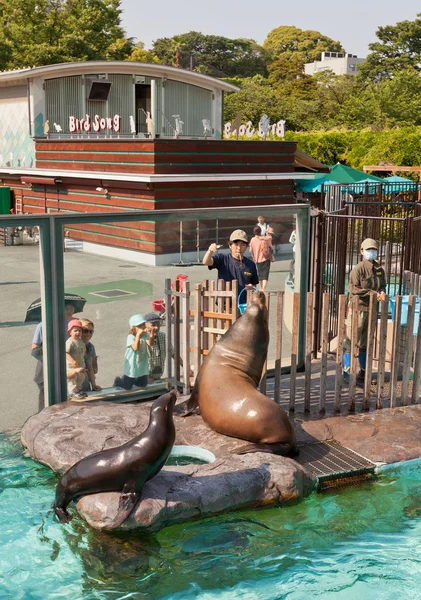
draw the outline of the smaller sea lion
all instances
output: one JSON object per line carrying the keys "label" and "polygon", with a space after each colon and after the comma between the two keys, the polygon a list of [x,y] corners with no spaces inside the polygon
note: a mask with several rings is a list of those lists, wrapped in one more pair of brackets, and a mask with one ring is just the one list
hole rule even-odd
{"label": "smaller sea lion", "polygon": [[160,471],[170,455],[175,439],[175,429],[173,421],[173,409],[178,393],[174,390],[156,399],[151,406],[149,423],[147,429],[137,437],[120,446],[95,453],[80,460],[63,475],[56,489],[54,511],[61,523],[67,523],[71,518],[66,509],[71,500],[78,500],[81,496],[102,492],[121,491],[117,518],[112,527],[119,527],[129,515],[140,498],[143,485]]}

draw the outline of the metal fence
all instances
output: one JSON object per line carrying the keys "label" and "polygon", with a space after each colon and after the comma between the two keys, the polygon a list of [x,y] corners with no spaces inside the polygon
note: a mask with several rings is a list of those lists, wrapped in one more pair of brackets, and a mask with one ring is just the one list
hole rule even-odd
{"label": "metal fence", "polygon": [[385,270],[389,295],[402,294],[402,279],[404,270],[421,271],[421,246],[419,242],[421,233],[421,205],[417,198],[420,193],[420,186],[416,184],[408,190],[396,191],[386,184],[364,184],[364,191],[358,194],[355,193],[355,184],[329,186],[324,193],[324,205],[327,211],[320,211],[311,217],[311,252],[308,290],[314,292],[314,310],[313,353],[314,357],[321,348],[321,314],[323,293],[330,293],[329,330],[329,342],[338,335],[338,310],[340,294],[346,293],[349,274],[352,269],[360,260],[360,249],[362,241],[366,238],[374,238],[379,244],[378,259]]}

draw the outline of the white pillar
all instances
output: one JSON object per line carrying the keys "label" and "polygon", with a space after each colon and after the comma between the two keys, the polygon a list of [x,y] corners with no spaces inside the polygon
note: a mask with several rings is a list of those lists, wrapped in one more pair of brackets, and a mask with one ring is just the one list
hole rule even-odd
{"label": "white pillar", "polygon": [[156,81],[155,79],[151,79],[151,117],[153,122],[152,129],[152,138],[156,138],[157,109],[157,96]]}

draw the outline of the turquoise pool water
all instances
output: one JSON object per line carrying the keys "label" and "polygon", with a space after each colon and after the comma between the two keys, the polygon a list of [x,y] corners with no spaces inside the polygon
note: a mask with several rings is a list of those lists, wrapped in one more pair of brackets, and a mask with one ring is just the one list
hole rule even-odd
{"label": "turquoise pool water", "polygon": [[326,494],[316,494],[294,507],[232,513],[220,517],[168,528],[154,535],[112,535],[91,531],[78,517],[64,527],[54,521],[50,507],[54,496],[55,476],[47,469],[23,457],[18,439],[0,435],[0,598],[15,600],[139,599],[264,600],[344,599],[415,600],[421,596],[421,461],[413,461],[400,468],[386,470],[377,482]]}

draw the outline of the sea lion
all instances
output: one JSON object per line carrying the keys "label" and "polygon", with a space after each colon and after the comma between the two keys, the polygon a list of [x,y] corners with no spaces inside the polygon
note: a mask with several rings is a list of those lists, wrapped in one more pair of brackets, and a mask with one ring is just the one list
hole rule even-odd
{"label": "sea lion", "polygon": [[164,465],[172,449],[175,439],[175,429],[173,421],[173,408],[178,394],[174,390],[163,395],[154,401],[151,407],[148,427],[142,434],[120,446],[104,450],[85,457],[72,466],[62,477],[56,489],[54,508],[55,513],[62,524],[72,519],[65,509],[71,500],[76,500],[85,495],[103,492],[116,491],[121,491],[119,505],[118,516],[112,527],[119,527],[128,516],[139,499],[144,483],[156,475]]}
{"label": "sea lion", "polygon": [[222,434],[250,441],[254,444],[238,449],[237,453],[264,451],[291,457],[298,453],[295,433],[287,415],[278,404],[257,390],[267,356],[269,340],[268,317],[265,294],[261,292],[255,292],[246,311],[219,340],[205,359],[199,371],[191,396],[187,402],[176,407],[174,412],[182,416],[189,414],[199,406],[202,417],[209,427]]}

